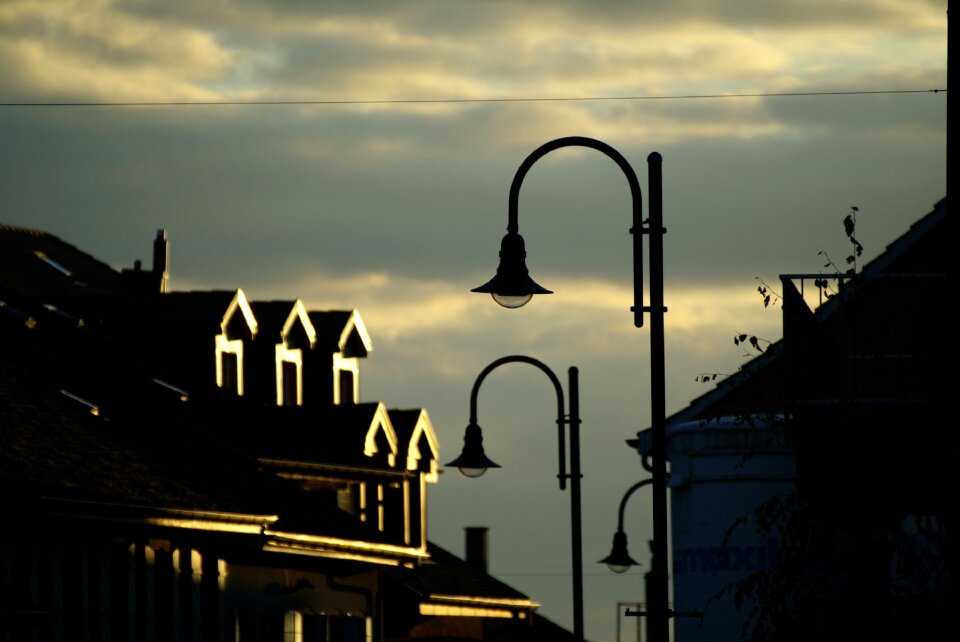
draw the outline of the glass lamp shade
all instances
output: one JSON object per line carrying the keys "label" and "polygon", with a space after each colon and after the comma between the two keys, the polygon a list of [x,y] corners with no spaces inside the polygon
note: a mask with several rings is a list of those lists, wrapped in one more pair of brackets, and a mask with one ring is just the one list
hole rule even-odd
{"label": "glass lamp shade", "polygon": [[522,307],[532,299],[533,294],[519,295],[501,295],[493,292],[491,295],[494,301],[505,308],[512,309]]}
{"label": "glass lamp shade", "polygon": [[488,282],[471,290],[474,292],[489,293],[496,302],[505,308],[518,308],[528,303],[534,294],[548,294],[552,292],[539,285],[530,277],[525,262],[526,251],[523,238],[517,233],[509,232],[501,241],[500,260],[496,275]]}
{"label": "glass lamp shade", "polygon": [[599,563],[604,563],[613,573],[624,573],[632,566],[639,566],[640,564],[631,558],[628,552],[627,545],[627,535],[622,531],[618,531],[614,536],[612,549],[610,554],[606,557],[600,560]]}
{"label": "glass lamp shade", "polygon": [[470,423],[465,430],[464,445],[461,453],[457,458],[446,464],[446,466],[456,466],[464,476],[472,478],[480,477],[490,468],[497,468],[501,467],[486,456],[482,444],[483,439],[481,429],[478,424]]}
{"label": "glass lamp shade", "polygon": [[487,467],[476,468],[461,466],[459,466],[458,469],[460,473],[469,478],[476,478],[480,477],[485,474],[488,469]]}

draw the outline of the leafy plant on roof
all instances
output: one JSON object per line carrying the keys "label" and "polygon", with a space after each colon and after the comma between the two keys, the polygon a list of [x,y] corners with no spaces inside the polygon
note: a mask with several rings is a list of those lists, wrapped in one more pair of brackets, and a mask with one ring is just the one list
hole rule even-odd
{"label": "leafy plant on roof", "polygon": [[755,356],[747,347],[749,345],[752,350],[758,354],[763,353],[766,347],[770,346],[772,342],[766,339],[751,334],[737,332],[734,337],[734,344],[741,347],[744,356]]}
{"label": "leafy plant on roof", "polygon": [[761,281],[757,289],[763,300],[764,309],[771,306],[776,307],[778,304],[782,306],[782,296],[770,286],[765,281],[759,277],[755,277],[755,280]]}
{"label": "leafy plant on roof", "polygon": [[844,232],[851,246],[850,253],[844,258],[847,268],[843,269],[834,262],[826,251],[822,250],[818,252],[818,256],[823,256],[826,260],[822,268],[832,268],[834,274],[828,275],[821,274],[819,278],[815,279],[814,284],[821,292],[824,298],[830,298],[836,295],[839,289],[833,285],[833,281],[839,281],[841,285],[844,277],[851,278],[857,274],[859,260],[863,253],[864,247],[856,238],[856,218],[860,208],[856,206],[851,206],[849,212],[843,220]]}
{"label": "leafy plant on roof", "polygon": [[[821,292],[822,300],[832,298],[840,291],[835,282],[857,275],[858,262],[863,253],[864,247],[856,237],[858,206],[852,206],[843,220],[844,233],[851,246],[849,255],[844,258],[848,267],[844,270],[836,264],[824,249],[816,253],[826,260],[821,269],[832,268],[833,274],[825,274],[821,271],[813,283]],[[751,334],[738,331],[734,336],[734,344],[741,348],[743,357],[752,357],[763,353],[772,343],[768,340]],[[759,283],[756,290],[762,298],[764,308],[774,308],[783,304],[782,295],[760,277],[754,277]],[[694,381],[700,383],[713,383],[720,377],[726,377],[731,375],[714,372],[701,372],[694,377]]]}

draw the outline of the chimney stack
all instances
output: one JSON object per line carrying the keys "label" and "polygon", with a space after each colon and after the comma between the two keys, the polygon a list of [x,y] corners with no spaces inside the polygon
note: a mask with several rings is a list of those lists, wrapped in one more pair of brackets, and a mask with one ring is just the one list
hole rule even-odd
{"label": "chimney stack", "polygon": [[472,526],[474,527],[465,527],[466,551],[465,560],[472,568],[483,573],[488,573],[488,527]]}
{"label": "chimney stack", "polygon": [[121,270],[121,274],[132,290],[141,293],[167,293],[168,271],[170,244],[165,229],[159,229],[153,243],[153,263],[151,271],[144,270],[140,260],[135,260],[133,269],[125,268]]}
{"label": "chimney stack", "polygon": [[153,273],[158,282],[160,293],[165,293],[167,285],[170,244],[165,229],[159,229],[154,241],[153,252]]}

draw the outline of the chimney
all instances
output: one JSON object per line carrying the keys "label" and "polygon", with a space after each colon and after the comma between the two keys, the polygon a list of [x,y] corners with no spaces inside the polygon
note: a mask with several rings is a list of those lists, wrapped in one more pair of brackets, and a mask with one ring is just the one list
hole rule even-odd
{"label": "chimney", "polygon": [[168,279],[168,269],[170,245],[165,229],[160,229],[157,232],[153,247],[153,273],[158,283],[160,293],[165,293]]}
{"label": "chimney", "polygon": [[141,260],[135,260],[133,269],[127,268],[122,269],[121,273],[131,290],[141,293],[163,293],[167,291],[169,252],[169,242],[165,230],[159,229],[153,244],[153,265],[151,270],[144,270]]}
{"label": "chimney", "polygon": [[488,527],[472,526],[474,527],[465,527],[466,555],[465,554],[466,561],[472,568],[483,573],[488,573]]}

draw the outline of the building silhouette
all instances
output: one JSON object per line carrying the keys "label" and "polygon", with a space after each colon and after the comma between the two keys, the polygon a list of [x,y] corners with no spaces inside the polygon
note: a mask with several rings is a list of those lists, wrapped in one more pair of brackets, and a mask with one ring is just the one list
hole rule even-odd
{"label": "building silhouette", "polygon": [[483,564],[469,563],[427,541],[427,488],[438,480],[438,442],[426,409],[389,409],[382,401],[363,401],[360,367],[373,345],[358,310],[309,311],[301,300],[249,301],[243,290],[168,292],[169,243],[163,230],[155,238],[152,267],[116,270],[52,235],[41,231],[0,225],[0,511],[0,638],[9,640],[231,640],[298,641],[505,640],[569,639],[569,634],[536,614],[537,603],[487,574]]}
{"label": "building silhouette", "polygon": [[[676,640],[774,640],[931,639],[946,629],[958,603],[956,543],[957,507],[951,472],[960,454],[947,413],[954,339],[947,272],[949,241],[946,197],[857,273],[784,274],[779,280],[784,336],[731,375],[668,419],[675,610],[702,613],[702,617],[677,617]],[[643,455],[649,451],[649,431],[628,442]]]}

